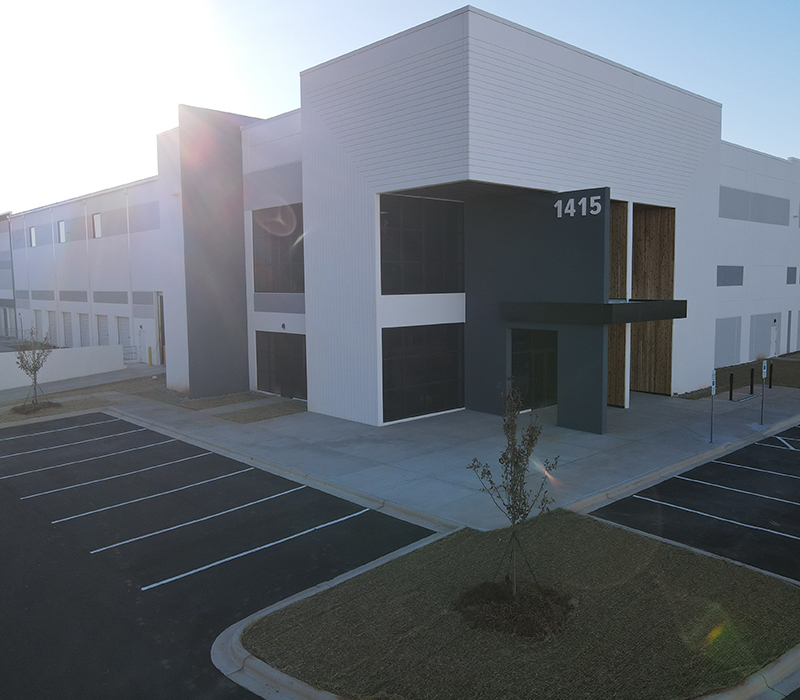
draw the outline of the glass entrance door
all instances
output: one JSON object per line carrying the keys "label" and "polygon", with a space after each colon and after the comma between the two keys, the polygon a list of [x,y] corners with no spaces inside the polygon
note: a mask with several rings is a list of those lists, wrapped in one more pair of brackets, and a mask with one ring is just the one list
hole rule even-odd
{"label": "glass entrance door", "polygon": [[520,389],[524,407],[534,409],[557,404],[557,379],[558,335],[557,331],[551,331],[528,329],[511,329],[511,373],[514,384]]}

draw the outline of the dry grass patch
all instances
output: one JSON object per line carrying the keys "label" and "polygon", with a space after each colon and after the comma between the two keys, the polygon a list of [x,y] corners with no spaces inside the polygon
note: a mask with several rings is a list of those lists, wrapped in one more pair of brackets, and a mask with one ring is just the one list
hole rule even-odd
{"label": "dry grass patch", "polygon": [[18,406],[7,404],[0,408],[0,423],[8,423],[36,418],[89,410],[107,407],[113,403],[106,398],[88,397],[79,397],[74,399],[57,402],[46,402],[50,405],[31,414],[15,410]]}
{"label": "dry grass patch", "polygon": [[575,603],[560,631],[536,638],[472,627],[455,608],[460,595],[481,582],[491,579],[503,549],[499,532],[462,531],[256,622],[244,632],[243,643],[250,652],[289,675],[350,699],[391,698],[409,700],[518,699],[662,700],[693,697],[738,683],[800,642],[800,588],[730,563],[665,544],[571,512],[557,511],[531,520],[521,532],[522,543],[541,583]]}

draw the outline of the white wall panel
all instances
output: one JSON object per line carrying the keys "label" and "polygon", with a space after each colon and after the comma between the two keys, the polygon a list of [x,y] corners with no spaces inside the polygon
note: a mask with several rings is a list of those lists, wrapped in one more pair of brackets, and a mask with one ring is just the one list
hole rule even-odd
{"label": "white wall panel", "polygon": [[470,78],[470,178],[543,189],[572,189],[609,185],[615,198],[675,207],[720,134],[720,106],[536,33],[479,12],[470,12],[469,74]]}

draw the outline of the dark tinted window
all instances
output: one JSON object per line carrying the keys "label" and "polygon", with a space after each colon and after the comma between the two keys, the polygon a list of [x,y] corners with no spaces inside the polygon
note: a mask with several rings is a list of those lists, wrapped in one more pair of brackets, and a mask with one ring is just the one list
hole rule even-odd
{"label": "dark tinted window", "polygon": [[253,233],[254,284],[254,292],[291,293],[304,293],[304,264],[302,203],[252,211]]}
{"label": "dark tinted window", "polygon": [[307,399],[306,357],[305,336],[298,334],[263,332],[256,332],[257,374],[257,389],[292,398]]}
{"label": "dark tinted window", "polygon": [[395,195],[381,195],[380,201],[381,215],[381,286],[383,294],[409,294],[464,292],[464,220],[463,203]]}
{"label": "dark tinted window", "polygon": [[388,328],[382,330],[384,422],[415,416],[464,407],[463,324],[440,325]]}

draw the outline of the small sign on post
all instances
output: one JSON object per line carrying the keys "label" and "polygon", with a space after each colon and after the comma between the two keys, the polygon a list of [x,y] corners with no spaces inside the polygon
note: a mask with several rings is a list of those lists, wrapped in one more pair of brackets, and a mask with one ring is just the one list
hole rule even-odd
{"label": "small sign on post", "polygon": [[765,388],[767,373],[767,360],[762,360],[762,390],[761,394],[762,398],[761,407],[761,418],[760,422],[762,426],[764,423],[764,415],[765,393]]}

